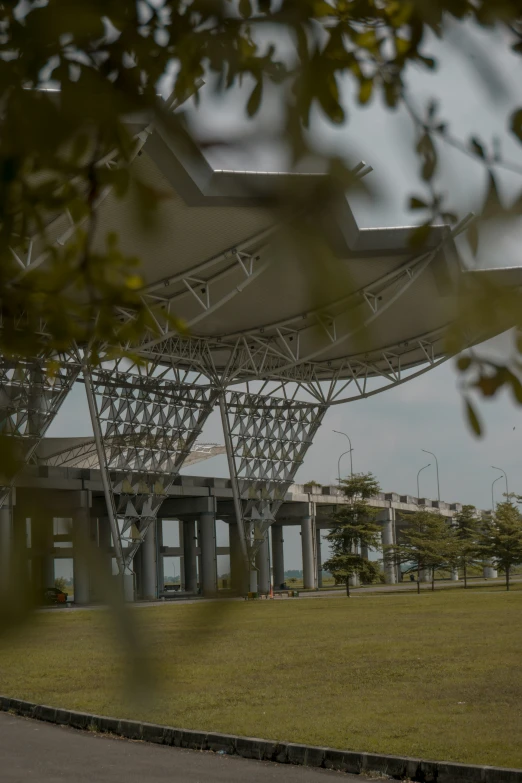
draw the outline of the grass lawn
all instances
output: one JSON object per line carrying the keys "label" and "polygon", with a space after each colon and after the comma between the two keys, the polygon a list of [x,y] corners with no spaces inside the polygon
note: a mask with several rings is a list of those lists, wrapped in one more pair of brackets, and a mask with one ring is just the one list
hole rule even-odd
{"label": "grass lawn", "polygon": [[121,717],[139,718],[172,725],[363,750],[522,768],[522,622],[522,592],[454,591],[386,596],[366,594],[350,599],[338,597],[304,600],[167,605],[134,610],[131,615],[153,665],[156,685],[143,702],[123,699],[123,689],[129,661],[115,631],[113,618],[104,611],[59,611],[40,614],[33,625],[2,641],[0,648],[0,693],[50,704]]}

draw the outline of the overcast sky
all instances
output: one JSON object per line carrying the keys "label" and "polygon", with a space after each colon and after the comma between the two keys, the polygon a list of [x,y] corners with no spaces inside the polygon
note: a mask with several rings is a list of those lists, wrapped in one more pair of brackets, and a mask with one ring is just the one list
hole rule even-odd
{"label": "overcast sky", "polygon": [[[346,440],[332,432],[335,428],[349,433],[354,449],[353,458],[355,471],[373,471],[384,490],[416,495],[416,471],[432,459],[421,452],[422,448],[435,452],[439,460],[442,499],[487,508],[491,507],[491,481],[499,474],[489,466],[498,465],[508,473],[511,490],[522,492],[522,413],[505,394],[481,408],[486,424],[486,434],[480,441],[471,435],[465,421],[451,361],[419,378],[373,398],[331,408],[297,477],[297,481],[315,480],[326,484],[335,482],[338,456],[346,449]],[[453,134],[465,138],[474,133],[488,143],[495,133],[503,139],[504,156],[522,163],[522,149],[506,133],[506,115],[519,96],[520,60],[509,53],[497,34],[485,34],[457,25],[446,43],[432,42],[431,51],[443,58],[436,76],[414,69],[410,74],[411,93],[419,104],[437,96],[442,116],[450,119]],[[334,149],[354,160],[363,159],[374,167],[370,182],[381,192],[380,200],[354,199],[350,203],[361,226],[410,225],[415,221],[406,209],[407,197],[413,192],[422,193],[415,176],[417,166],[411,151],[411,128],[402,112],[391,113],[374,104],[368,108],[351,110],[348,126],[336,129],[319,120],[314,123],[315,137],[328,149]],[[485,178],[482,168],[455,152],[447,151],[442,169],[444,187],[449,195],[449,205],[461,215],[479,206]],[[200,135],[227,138],[238,137],[249,128],[238,109],[237,99],[215,101],[207,94],[203,109],[191,118]],[[285,158],[265,144],[242,154],[225,148],[208,155],[215,168],[280,170]],[[83,386],[78,385],[68,398],[48,434],[54,436],[91,434],[91,429]],[[479,262],[483,266],[520,265],[519,250],[520,238],[514,227],[500,243],[484,242]],[[218,457],[183,471],[190,474],[228,476],[226,458]],[[288,569],[302,567],[296,530],[287,536],[285,556]],[[213,414],[204,430],[202,441],[224,442],[218,415]],[[421,494],[436,498],[436,476],[434,466],[421,473]],[[277,108],[270,101],[258,120],[256,128],[273,129],[278,117]],[[485,82],[476,71],[486,52],[494,68],[494,81]],[[513,193],[522,180],[508,175],[502,180],[506,193]],[[349,470],[349,457],[344,457],[341,473]],[[502,481],[496,484],[497,500],[501,497]],[[496,344],[505,350],[509,343],[505,338]]]}

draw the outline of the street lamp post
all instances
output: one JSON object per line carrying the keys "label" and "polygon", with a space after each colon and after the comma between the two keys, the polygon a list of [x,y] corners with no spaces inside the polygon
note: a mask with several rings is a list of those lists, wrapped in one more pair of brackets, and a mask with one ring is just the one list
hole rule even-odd
{"label": "street lamp post", "polygon": [[425,453],[427,453],[434,457],[436,466],[437,486],[438,500],[440,503],[440,491],[439,474],[438,461],[436,455],[432,452],[424,449],[420,449]]}
{"label": "street lamp post", "polygon": [[351,456],[351,449],[349,449],[341,454],[338,460],[338,482],[340,486],[341,480],[340,469],[340,465],[342,457],[349,453],[350,453]]}
{"label": "street lamp post", "polygon": [[490,466],[494,469],[499,471],[504,475],[506,486],[506,499],[508,503],[509,501],[509,497],[508,480],[506,472],[501,468],[494,466]]}
{"label": "street lamp post", "polygon": [[419,477],[421,472],[425,469],[431,466],[431,463],[429,463],[423,467],[418,471],[417,476],[417,501],[418,501],[420,496],[419,481]]}
{"label": "street lamp post", "polygon": [[[334,433],[344,435],[348,440],[350,448],[349,450],[350,456],[350,467],[351,475],[353,478],[353,467],[352,450],[353,452],[351,441],[349,437],[346,433],[334,430],[333,431]],[[344,452],[347,453],[349,452]]]}
{"label": "street lamp post", "polygon": [[492,503],[492,512],[493,514],[495,510],[494,495],[494,486],[496,482],[500,480],[503,476],[498,476],[492,483],[491,489]]}

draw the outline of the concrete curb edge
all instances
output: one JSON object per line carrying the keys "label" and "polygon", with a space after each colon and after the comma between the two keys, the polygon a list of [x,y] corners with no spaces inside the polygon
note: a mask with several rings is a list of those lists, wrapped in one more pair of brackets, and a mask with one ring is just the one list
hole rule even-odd
{"label": "concrete curb edge", "polygon": [[367,753],[275,741],[209,732],[182,729],[130,720],[123,720],[32,703],[23,700],[0,696],[0,711],[13,713],[18,715],[73,728],[111,734],[125,738],[201,751],[206,750],[240,756],[244,758],[330,769],[353,774],[380,773],[396,780],[408,779],[420,783],[522,783],[522,770],[427,760],[381,754]]}

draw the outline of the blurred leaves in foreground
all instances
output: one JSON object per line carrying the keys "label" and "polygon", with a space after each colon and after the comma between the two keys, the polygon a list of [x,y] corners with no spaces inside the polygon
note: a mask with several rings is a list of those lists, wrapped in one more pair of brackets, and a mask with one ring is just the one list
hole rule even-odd
{"label": "blurred leaves in foreground", "polygon": [[[144,231],[154,227],[155,206],[166,196],[139,180],[132,165],[154,123],[161,123],[176,135],[183,123],[182,105],[190,95],[196,99],[203,80],[220,95],[236,90],[252,123],[260,114],[266,93],[276,91],[283,108],[281,139],[297,172],[312,158],[349,190],[350,162],[329,157],[317,148],[310,130],[312,118],[320,116],[337,125],[350,122],[350,99],[363,106],[380,99],[391,111],[404,105],[413,123],[420,172],[409,202],[420,223],[412,238],[412,253],[423,245],[433,221],[457,222],[457,206],[449,204],[438,182],[441,155],[448,146],[479,162],[489,174],[489,190],[479,222],[498,215],[519,216],[522,195],[508,208],[501,205],[495,172],[500,169],[522,173],[522,167],[503,158],[499,144],[478,138],[460,139],[451,132],[451,118],[442,117],[433,100],[422,110],[415,106],[407,91],[407,69],[413,64],[431,73],[439,65],[425,43],[431,34],[444,38],[449,23],[468,21],[485,29],[501,29],[505,48],[522,55],[522,29],[519,0],[330,0],[238,0],[166,0],[162,2],[121,0],[27,0],[0,6],[0,304],[1,308],[0,351],[4,356],[52,356],[76,347],[88,350],[95,362],[102,352],[131,351],[144,332],[157,329],[155,318],[143,299],[139,258],[125,256],[115,235],[108,233],[101,246],[95,244],[97,209],[109,189],[119,198],[132,198]],[[449,337],[448,350],[456,354],[479,334],[486,337],[515,325],[521,352],[520,293],[485,282],[466,287],[458,322]],[[509,368],[468,352],[458,362],[467,389],[489,397],[508,384],[518,402],[522,401],[519,358]],[[2,605],[2,627],[26,618],[35,605],[35,589],[19,590],[27,563],[15,556],[15,574]],[[121,605],[116,615],[135,667],[139,667],[139,643]],[[10,443],[2,452],[0,472],[7,476],[18,469],[21,457]],[[522,107],[516,107],[507,119],[512,137],[522,142]],[[317,265],[309,276],[312,284],[336,279]],[[146,127],[133,136],[128,120],[135,115],[145,119]],[[484,82],[492,72],[485,54],[478,70]],[[472,254],[478,253],[478,229],[468,230]],[[479,433],[481,425],[470,401],[468,408],[472,428]],[[57,241],[56,226],[66,216],[68,229]],[[169,82],[170,97],[163,102],[157,95]],[[169,313],[173,328],[184,327]],[[315,263],[322,261],[319,241]],[[115,591],[107,589],[107,602]]]}

